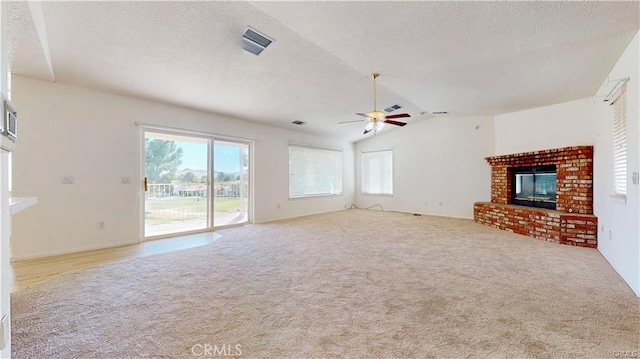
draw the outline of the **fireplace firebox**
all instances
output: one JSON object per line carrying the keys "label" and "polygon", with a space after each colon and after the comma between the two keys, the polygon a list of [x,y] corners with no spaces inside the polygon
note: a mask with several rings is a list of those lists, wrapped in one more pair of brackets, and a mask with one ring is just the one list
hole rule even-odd
{"label": "fireplace firebox", "polygon": [[511,168],[512,192],[511,201],[513,204],[552,209],[556,209],[556,165],[543,165],[541,166],[515,167]]}

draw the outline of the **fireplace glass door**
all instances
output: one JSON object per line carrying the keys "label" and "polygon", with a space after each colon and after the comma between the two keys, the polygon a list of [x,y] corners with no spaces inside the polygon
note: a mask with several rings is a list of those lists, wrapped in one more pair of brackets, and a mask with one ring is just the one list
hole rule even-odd
{"label": "fireplace glass door", "polygon": [[512,202],[515,204],[554,209],[556,208],[556,171],[555,166],[537,166],[531,167],[514,168],[512,178],[512,187],[513,191]]}

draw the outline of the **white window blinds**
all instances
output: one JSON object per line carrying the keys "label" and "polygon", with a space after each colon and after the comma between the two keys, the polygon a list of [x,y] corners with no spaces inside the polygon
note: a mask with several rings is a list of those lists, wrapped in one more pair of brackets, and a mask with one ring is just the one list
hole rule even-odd
{"label": "white window blinds", "polygon": [[620,196],[626,196],[627,192],[627,131],[626,108],[626,84],[623,84],[613,97],[611,104],[613,111],[613,158],[614,190],[614,194]]}
{"label": "white window blinds", "polygon": [[289,145],[289,198],[342,194],[342,185],[343,179],[342,168],[342,151],[310,147],[299,145]]}
{"label": "white window blinds", "polygon": [[366,152],[362,153],[362,193],[367,194],[378,194],[393,195],[393,150],[383,150],[385,151]]}

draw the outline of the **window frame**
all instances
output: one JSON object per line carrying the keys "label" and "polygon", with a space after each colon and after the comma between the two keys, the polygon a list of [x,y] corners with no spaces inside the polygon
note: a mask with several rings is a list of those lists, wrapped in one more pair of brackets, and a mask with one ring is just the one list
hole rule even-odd
{"label": "window frame", "polygon": [[[361,154],[361,184],[360,193],[364,195],[385,196],[394,196],[394,162],[393,149],[384,149],[386,150],[364,151]],[[365,175],[367,174],[367,170],[365,167],[366,156],[374,154],[382,155],[389,152],[389,168],[390,172],[387,178],[382,178],[381,183],[387,181],[391,183],[389,192],[371,192],[371,185],[365,185]]]}
{"label": "window frame", "polygon": [[[308,145],[304,144],[290,143],[288,147],[289,164],[288,173],[288,199],[293,200],[309,198],[329,197],[338,196],[342,196],[344,192],[344,151],[340,149],[318,146]],[[333,167],[339,169],[339,173],[336,174],[339,178],[333,178],[334,183],[339,185],[339,189],[335,191],[319,193],[306,193],[299,195],[292,195],[292,163],[291,152],[292,148],[301,148],[313,151],[331,152],[334,155],[339,154],[335,157],[339,159],[339,163],[334,163]]]}
{"label": "window frame", "polygon": [[626,82],[617,90],[609,104],[612,108],[612,163],[612,178],[613,192],[612,196],[615,197],[626,199],[628,191],[628,142],[626,96],[627,98]]}

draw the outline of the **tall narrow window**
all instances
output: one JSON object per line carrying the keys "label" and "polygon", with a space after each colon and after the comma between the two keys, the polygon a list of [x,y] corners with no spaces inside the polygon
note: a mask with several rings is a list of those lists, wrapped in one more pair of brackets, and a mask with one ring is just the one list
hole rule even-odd
{"label": "tall narrow window", "polygon": [[614,96],[611,102],[613,113],[613,163],[614,185],[614,194],[618,196],[626,196],[627,192],[627,131],[626,108],[626,84],[623,84]]}
{"label": "tall narrow window", "polygon": [[384,151],[366,152],[362,152],[362,194],[374,194],[393,195],[393,154],[392,150],[382,150]]}
{"label": "tall narrow window", "polygon": [[342,184],[343,180],[342,167],[342,151],[329,149],[318,148],[299,145],[289,145],[289,197],[294,198],[342,194]]}

